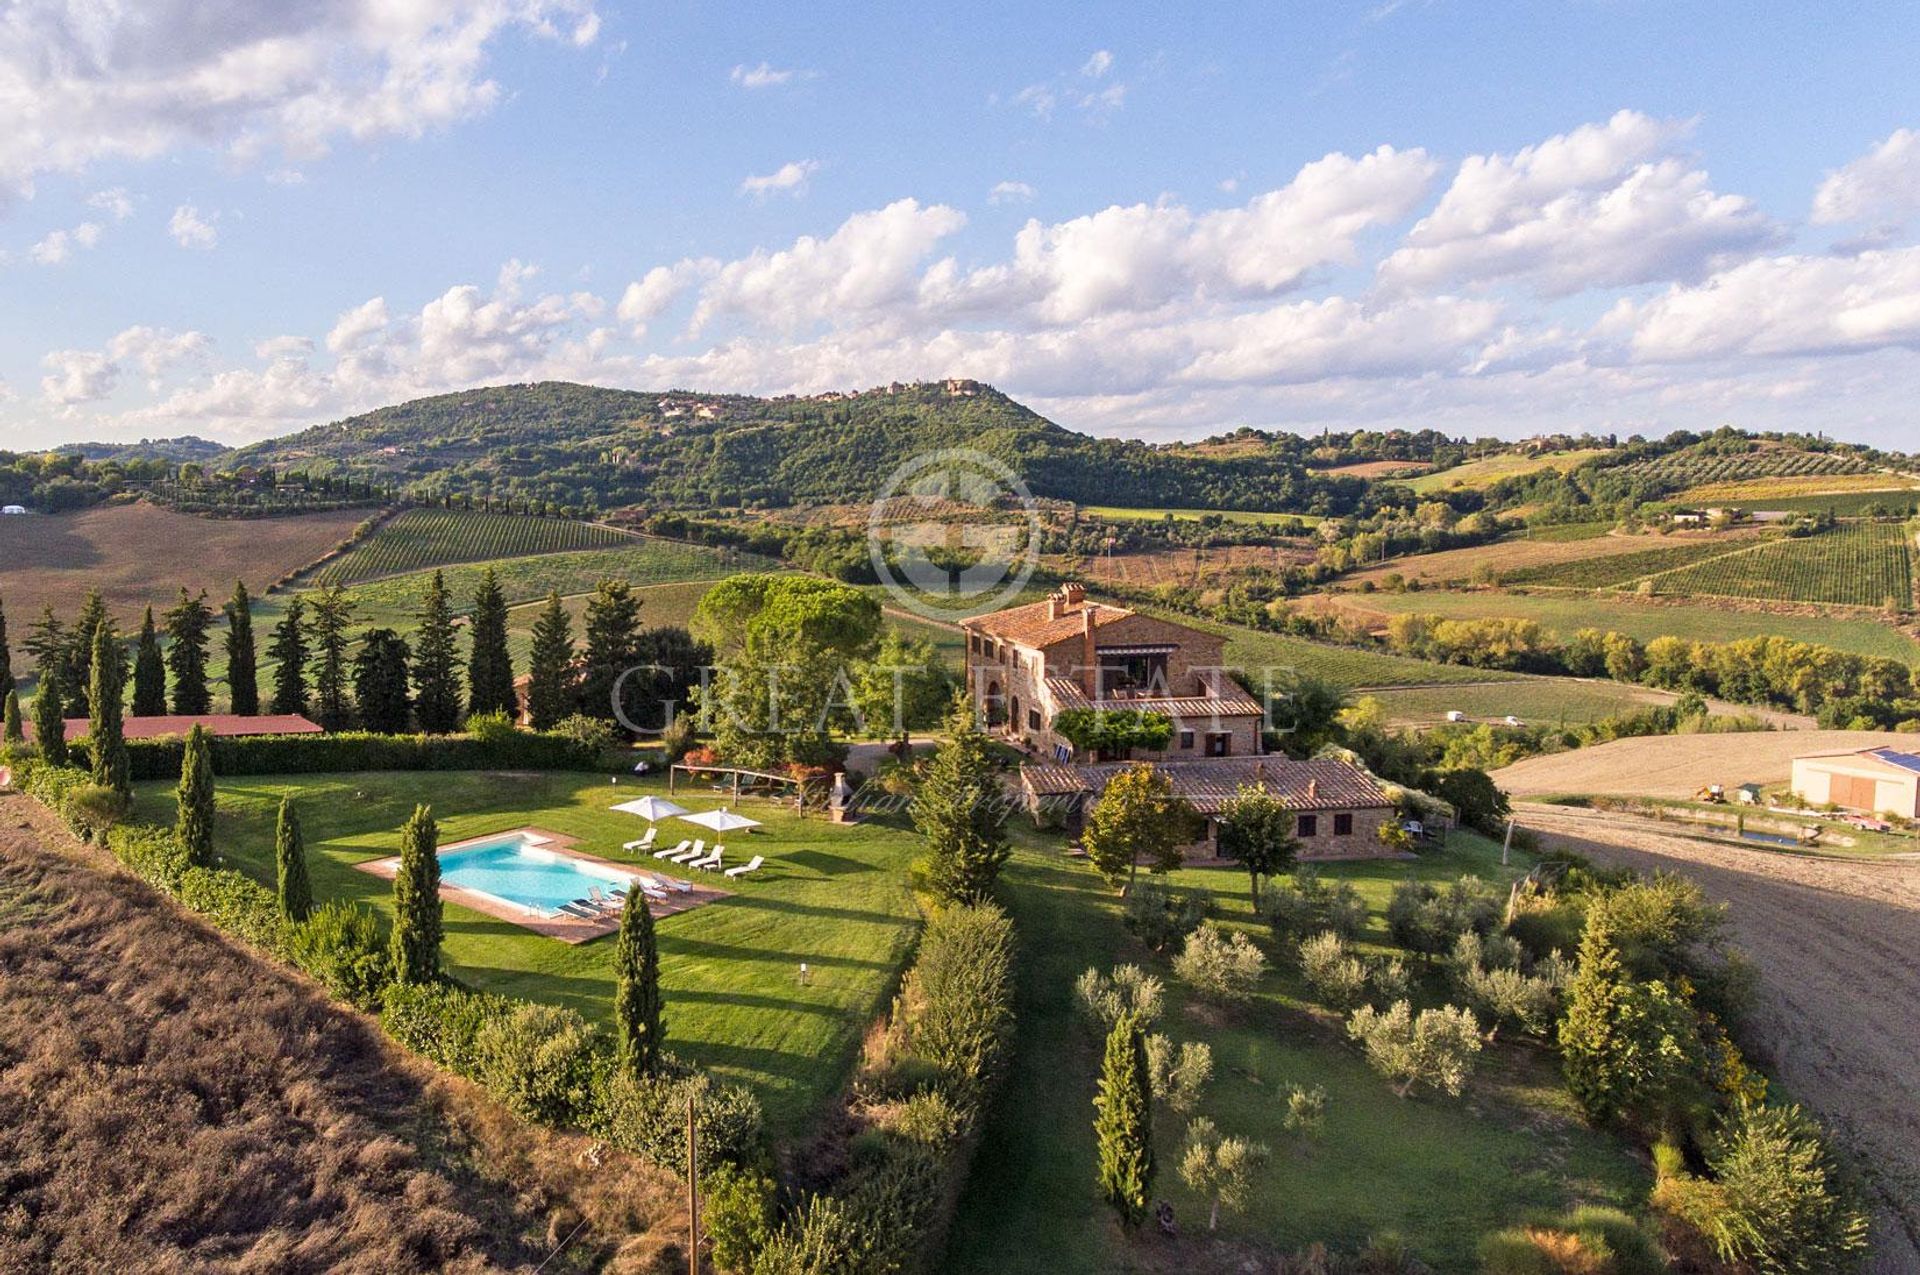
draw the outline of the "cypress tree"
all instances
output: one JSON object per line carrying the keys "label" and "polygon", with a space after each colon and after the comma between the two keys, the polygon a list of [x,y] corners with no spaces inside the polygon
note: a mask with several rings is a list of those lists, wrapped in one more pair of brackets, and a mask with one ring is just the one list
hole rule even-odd
{"label": "cypress tree", "polygon": [[9,745],[18,744],[24,741],[24,732],[17,690],[9,685],[5,695],[4,712],[4,720],[0,727],[0,740]]}
{"label": "cypress tree", "polygon": [[70,702],[67,707],[76,717],[91,716],[92,663],[96,637],[107,622],[106,610],[99,591],[89,590],[77,624],[68,631],[70,650],[66,658],[63,680]]}
{"label": "cypress tree", "polygon": [[259,695],[256,646],[253,634],[250,596],[243,582],[236,581],[234,593],[225,610],[228,627],[225,642],[231,710],[234,715],[251,716],[259,714]]}
{"label": "cypress tree", "polygon": [[167,710],[166,667],[155,627],[153,612],[150,605],[145,612],[138,640],[133,676],[132,715],[137,718],[165,715]]}
{"label": "cypress tree", "polygon": [[659,957],[654,923],[645,896],[633,890],[624,906],[615,954],[617,977],[615,1020],[620,1063],[623,1069],[635,1079],[654,1074],[659,1068],[664,1028],[659,980]]}
{"label": "cypress tree", "polygon": [[404,734],[410,726],[409,675],[409,647],[392,629],[382,628],[367,633],[363,647],[355,659],[355,695],[363,728],[376,733]]}
{"label": "cypress tree", "polygon": [[69,759],[65,737],[63,695],[59,671],[55,668],[49,670],[41,677],[33,707],[35,741],[42,759],[50,765],[65,766]]}
{"label": "cypress tree", "polygon": [[314,684],[316,708],[320,724],[329,732],[345,729],[349,718],[348,689],[347,630],[352,618],[353,604],[343,589],[336,586],[319,592],[312,604],[315,671]]}
{"label": "cypress tree", "polygon": [[93,782],[112,789],[124,798],[131,799],[130,761],[124,737],[123,699],[126,679],[123,656],[110,622],[104,622],[96,628],[91,654],[90,743]]}
{"label": "cypress tree", "polygon": [[303,839],[297,814],[290,798],[283,798],[278,814],[276,834],[277,898],[282,915],[293,922],[304,922],[310,914],[312,906],[312,892],[304,852]]}
{"label": "cypress tree", "polygon": [[1145,1219],[1149,1193],[1155,1170],[1150,1122],[1151,1090],[1145,1045],[1134,1015],[1122,1014],[1107,1038],[1098,1095],[1093,1101],[1097,1112],[1095,1127],[1098,1149],[1098,1181],[1102,1193],[1128,1230],[1139,1227]]}
{"label": "cypress tree", "polygon": [[171,701],[174,713],[184,715],[202,715],[211,712],[212,697],[207,674],[209,637],[213,619],[204,590],[195,598],[182,586],[177,604],[165,613],[164,618],[170,642],[165,656],[172,681]]}
{"label": "cypress tree", "polygon": [[460,715],[460,698],[456,668],[456,646],[450,605],[442,573],[436,570],[431,580],[414,642],[413,676],[415,689],[415,711],[422,731],[434,734],[448,733],[458,728]]}
{"label": "cypress tree", "polygon": [[8,639],[4,600],[0,597],[0,690],[14,690],[16,685],[15,676],[11,663],[11,653]]}
{"label": "cypress tree", "polygon": [[474,597],[471,648],[469,659],[469,711],[474,714],[499,713],[512,717],[517,709],[513,683],[513,672],[507,637],[508,607],[493,568],[488,566]]}
{"label": "cypress tree", "polygon": [[939,897],[948,902],[973,903],[987,899],[1011,850],[1002,823],[1002,790],[985,734],[979,728],[970,703],[958,701],[949,719],[950,735],[939,746],[910,806],[913,822],[928,844],[928,884]]}
{"label": "cypress tree", "polygon": [[304,604],[299,597],[289,600],[283,617],[273,630],[268,653],[277,663],[274,675],[274,691],[270,707],[274,714],[305,714],[308,710],[307,698],[306,665],[310,654],[304,623]]}
{"label": "cypress tree", "polygon": [[532,633],[528,706],[531,725],[538,730],[550,729],[571,711],[574,650],[570,620],[555,590],[550,593],[546,606],[536,621]]}
{"label": "cypress tree", "polygon": [[215,804],[214,777],[209,734],[201,724],[195,723],[186,738],[177,796],[176,839],[189,865],[204,867],[212,865]]}
{"label": "cypress tree", "polygon": [[428,806],[420,805],[401,831],[401,856],[393,887],[394,919],[390,948],[394,976],[397,981],[413,983],[432,981],[439,973],[439,951],[443,928],[436,826]]}

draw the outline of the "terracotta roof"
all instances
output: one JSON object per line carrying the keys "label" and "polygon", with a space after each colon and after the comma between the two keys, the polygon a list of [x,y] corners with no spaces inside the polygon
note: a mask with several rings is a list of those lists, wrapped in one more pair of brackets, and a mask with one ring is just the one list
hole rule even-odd
{"label": "terracotta roof", "polygon": [[[1371,777],[1355,766],[1332,758],[1297,761],[1278,754],[1258,756],[1153,763],[1172,780],[1174,792],[1189,801],[1202,815],[1215,813],[1244,786],[1258,785],[1298,810],[1347,809],[1390,806],[1391,802]],[[1078,765],[1031,763],[1021,767],[1023,783],[1037,796],[1100,792],[1114,776],[1138,763],[1125,762]]]}
{"label": "terracotta roof", "polygon": [[[1096,628],[1135,614],[1127,609],[1090,601],[1062,605],[1056,597],[988,614],[963,621],[963,627],[1037,648],[1043,648],[1083,632],[1083,612],[1092,611]],[[1050,609],[1060,604],[1060,614],[1055,618]]]}
{"label": "terracotta roof", "polygon": [[[322,733],[322,727],[300,715],[243,716],[227,714],[174,716],[128,717],[124,720],[124,738],[135,740],[186,735],[197,722],[212,734],[230,736],[283,735]],[[81,739],[89,733],[91,724],[89,718],[71,718],[64,721],[65,735],[69,741]],[[25,729],[31,739],[32,725],[25,722]]]}

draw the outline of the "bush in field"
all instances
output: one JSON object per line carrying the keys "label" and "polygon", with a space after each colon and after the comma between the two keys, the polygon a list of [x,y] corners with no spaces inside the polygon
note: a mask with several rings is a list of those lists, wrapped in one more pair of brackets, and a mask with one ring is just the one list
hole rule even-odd
{"label": "bush in field", "polygon": [[1424,1010],[1415,1017],[1409,1002],[1402,1000],[1383,1012],[1366,1005],[1353,1013],[1348,1022],[1348,1036],[1361,1043],[1373,1068],[1394,1084],[1396,1093],[1403,1098],[1423,1084],[1456,1097],[1464,1091],[1482,1042],[1472,1013],[1455,1006]]}
{"label": "bush in field", "polygon": [[1222,1137],[1210,1120],[1199,1118],[1189,1124],[1180,1170],[1182,1181],[1209,1202],[1209,1231],[1216,1231],[1222,1207],[1238,1214],[1247,1207],[1259,1178],[1272,1157],[1267,1146],[1237,1137]]}
{"label": "bush in field", "polygon": [[111,787],[94,783],[82,783],[73,787],[66,795],[60,810],[67,822],[85,840],[98,842],[127,815],[129,804],[124,794]]}
{"label": "bush in field", "polygon": [[1259,910],[1267,920],[1276,939],[1285,944],[1292,944],[1312,934],[1329,930],[1346,939],[1352,939],[1364,927],[1368,913],[1365,902],[1351,882],[1343,881],[1329,885],[1308,867],[1297,868],[1291,885],[1270,884],[1262,893]]}
{"label": "bush in field", "polygon": [[1392,893],[1386,913],[1389,932],[1394,942],[1407,950],[1430,960],[1449,954],[1461,933],[1486,934],[1500,921],[1503,903],[1496,891],[1475,876],[1464,876],[1443,888],[1425,881],[1411,880],[1400,882]]}
{"label": "bush in field", "polygon": [[1637,1118],[1656,1122],[1693,1101],[1705,1069],[1698,1020],[1683,991],[1662,981],[1639,982],[1625,973],[1603,910],[1591,912],[1558,1033],[1563,1070],[1570,1091],[1589,1119],[1599,1122]]}
{"label": "bush in field", "polygon": [[1288,1132],[1315,1139],[1324,1132],[1327,1116],[1328,1096],[1324,1086],[1303,1087],[1297,1085],[1290,1088],[1287,1101],[1287,1109],[1282,1125]]}
{"label": "bush in field", "polygon": [[1131,964],[1115,966],[1110,975],[1103,975],[1090,967],[1075,983],[1076,1001],[1083,1015],[1104,1037],[1123,1016],[1131,1015],[1143,1030],[1158,1022],[1164,1007],[1164,986],[1160,979]]}
{"label": "bush in field", "polygon": [[1128,929],[1152,951],[1163,952],[1169,947],[1182,941],[1204,921],[1211,909],[1211,894],[1204,890],[1174,890],[1154,880],[1135,884],[1126,897],[1123,919]]}
{"label": "bush in field", "polygon": [[724,1164],[705,1177],[706,1192],[701,1218],[714,1262],[721,1270],[746,1271],[773,1236],[775,1223],[775,1183],[757,1170]]}
{"label": "bush in field", "polygon": [[1173,973],[1206,998],[1221,1003],[1236,1003],[1250,999],[1266,969],[1266,958],[1241,931],[1226,932],[1208,922],[1191,933],[1173,964]]}
{"label": "bush in field", "polygon": [[1331,1006],[1345,1010],[1357,1004],[1364,998],[1368,980],[1368,971],[1364,962],[1350,951],[1342,937],[1331,931],[1325,931],[1306,940],[1300,946],[1299,953],[1303,974],[1310,986]]}
{"label": "bush in field", "polygon": [[335,900],[314,909],[304,923],[291,927],[288,941],[294,961],[328,988],[331,994],[362,1009],[375,1010],[380,1006],[381,994],[392,972],[378,920],[369,908],[344,900]]}
{"label": "bush in field", "polygon": [[1177,1046],[1168,1036],[1153,1033],[1145,1041],[1151,1090],[1154,1096],[1182,1115],[1191,1115],[1197,1108],[1213,1076],[1213,1060],[1211,1048],[1203,1042],[1185,1042]]}
{"label": "bush in field", "polygon": [[1449,971],[1456,990],[1486,1025],[1488,1041],[1494,1039],[1502,1026],[1511,1025],[1535,1037],[1547,1037],[1557,1021],[1563,996],[1572,976],[1572,967],[1555,952],[1528,968],[1520,943],[1503,934],[1483,936],[1470,932],[1461,935],[1449,960]]}
{"label": "bush in field", "polygon": [[522,1118],[560,1126],[584,1123],[595,1108],[612,1051],[603,1034],[572,1009],[521,1002],[505,1013],[488,1019],[474,1035],[473,1050],[479,1080],[491,1092]]}
{"label": "bush in field", "polygon": [[939,1069],[950,1086],[971,1095],[992,1080],[1002,1060],[1012,1030],[1013,934],[1010,918],[993,904],[943,908],[926,926],[914,966],[903,981],[901,998],[910,1050]]}
{"label": "bush in field", "polygon": [[1624,1211],[1599,1206],[1581,1206],[1558,1218],[1546,1219],[1534,1224],[1509,1227],[1489,1235],[1479,1244],[1482,1275],[1564,1275],[1568,1272],[1592,1272],[1596,1275],[1659,1275],[1671,1269],[1657,1244],[1640,1224]]}
{"label": "bush in field", "polygon": [[1376,958],[1368,964],[1368,982],[1375,1000],[1387,1004],[1408,998],[1412,991],[1412,976],[1405,962],[1397,958]]}

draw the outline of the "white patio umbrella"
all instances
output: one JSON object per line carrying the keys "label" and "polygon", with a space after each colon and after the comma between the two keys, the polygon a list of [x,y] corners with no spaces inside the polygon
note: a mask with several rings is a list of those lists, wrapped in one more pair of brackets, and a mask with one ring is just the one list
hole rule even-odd
{"label": "white patio umbrella", "polygon": [[647,796],[613,805],[611,810],[635,814],[651,822],[688,814],[687,809],[670,800],[657,796]]}
{"label": "white patio umbrella", "polygon": [[703,826],[721,833],[744,829],[749,829],[761,826],[759,821],[738,814],[724,808],[715,810],[681,816],[685,821]]}

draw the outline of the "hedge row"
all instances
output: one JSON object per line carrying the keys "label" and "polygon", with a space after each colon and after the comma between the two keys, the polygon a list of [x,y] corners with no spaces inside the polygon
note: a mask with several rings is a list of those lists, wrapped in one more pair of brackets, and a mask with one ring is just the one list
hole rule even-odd
{"label": "hedge row", "polygon": [[[212,741],[213,767],[218,775],[285,775],[370,771],[432,771],[510,769],[545,770],[593,770],[598,764],[598,749],[590,743],[570,736],[526,731],[511,731],[485,735],[388,735],[363,732],[268,736],[216,736]],[[128,741],[132,777],[137,781],[178,778],[186,743],[180,737]],[[74,743],[75,764],[87,765],[88,741]]]}

